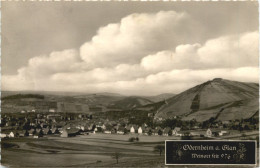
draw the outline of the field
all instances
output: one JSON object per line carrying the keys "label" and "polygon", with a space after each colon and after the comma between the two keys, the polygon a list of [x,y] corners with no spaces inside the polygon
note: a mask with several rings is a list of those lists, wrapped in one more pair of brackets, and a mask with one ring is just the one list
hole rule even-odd
{"label": "field", "polygon": [[[154,146],[160,144],[164,144],[164,140],[168,137],[161,137],[139,136],[140,142],[129,142],[128,138],[137,136],[125,135],[116,135],[94,134],[90,135],[69,138],[53,137],[43,138],[39,139],[25,138],[2,140],[2,163],[4,166],[19,167],[79,167],[91,166],[98,167],[130,166],[134,166],[139,162],[145,166],[152,165],[156,167],[164,164],[164,156],[159,156],[159,152],[154,152]],[[119,164],[117,164],[115,159],[111,158],[115,152],[119,152],[122,156],[119,160]],[[14,145],[7,145],[12,144]]]}
{"label": "field", "polygon": [[[131,137],[135,137],[138,135],[120,135],[98,134],[93,134],[89,135],[69,138],[53,137],[46,137],[38,139],[26,138],[2,139],[2,165],[8,167],[164,167],[164,155],[160,156],[159,152],[154,150],[154,146],[161,144],[162,145],[164,144],[164,140],[169,139],[177,139],[178,137],[148,136],[139,136],[139,142],[130,142],[127,140]],[[116,152],[120,153],[119,163],[117,165],[116,159],[112,157]],[[188,166],[180,166],[184,168]],[[214,165],[209,167],[215,167]]]}

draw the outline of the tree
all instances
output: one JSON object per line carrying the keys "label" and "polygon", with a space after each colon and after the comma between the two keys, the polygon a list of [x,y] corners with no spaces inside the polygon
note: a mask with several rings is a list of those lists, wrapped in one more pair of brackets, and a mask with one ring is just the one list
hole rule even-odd
{"label": "tree", "polygon": [[152,131],[153,130],[149,129],[148,134],[150,137],[152,135]]}
{"label": "tree", "polygon": [[162,135],[163,134],[162,130],[159,129],[158,131],[158,135]]}
{"label": "tree", "polygon": [[160,157],[165,148],[164,145],[157,145],[154,147],[154,151],[159,151],[160,155]]}
{"label": "tree", "polygon": [[52,134],[52,131],[49,129],[47,133],[48,135]]}
{"label": "tree", "polygon": [[29,136],[29,133],[27,129],[24,134],[24,136]]}
{"label": "tree", "polygon": [[128,131],[125,127],[124,129],[124,134],[127,134],[128,132]]}
{"label": "tree", "polygon": [[119,160],[121,157],[122,159],[122,154],[119,152],[115,152],[114,154],[113,152],[112,158],[116,159],[117,165]]}
{"label": "tree", "polygon": [[34,135],[37,133],[35,128],[34,131],[31,133]]}
{"label": "tree", "polygon": [[239,124],[239,128],[238,128],[240,132],[240,134],[243,130],[243,128],[241,124]]}
{"label": "tree", "polygon": [[172,131],[171,128],[168,132],[168,136],[172,136]]}
{"label": "tree", "polygon": [[42,128],[39,132],[39,136],[38,134],[39,137],[43,137],[44,134]]}

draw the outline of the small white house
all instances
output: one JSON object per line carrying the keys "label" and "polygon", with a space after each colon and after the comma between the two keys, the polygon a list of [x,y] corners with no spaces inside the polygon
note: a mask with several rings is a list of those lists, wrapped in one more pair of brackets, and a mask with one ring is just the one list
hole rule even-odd
{"label": "small white house", "polygon": [[228,131],[222,130],[219,132],[219,136],[222,136],[228,134]]}
{"label": "small white house", "polygon": [[107,130],[105,130],[104,133],[107,134],[111,134],[111,131]]}
{"label": "small white house", "polygon": [[130,133],[135,133],[135,128],[132,126],[130,129]]}
{"label": "small white house", "polygon": [[2,133],[0,134],[0,138],[4,138],[8,136],[7,135]]}
{"label": "small white house", "polygon": [[61,137],[68,137],[68,132],[65,130],[64,129],[61,135]]}
{"label": "small white house", "polygon": [[14,138],[14,136],[15,136],[13,132],[10,132],[9,136],[10,138]]}
{"label": "small white house", "polygon": [[104,124],[100,127],[104,130],[106,129],[106,126]]}
{"label": "small white house", "polygon": [[120,130],[116,132],[118,133],[117,134],[123,135],[124,133],[124,132]]}
{"label": "small white house", "polygon": [[142,127],[139,127],[138,130],[138,134],[142,134],[143,132]]}
{"label": "small white house", "polygon": [[182,134],[179,134],[179,131],[182,129],[179,127],[175,127],[172,131],[172,135],[180,136]]}
{"label": "small white house", "polygon": [[212,133],[211,129],[208,128],[206,132],[206,137],[211,137],[212,135]]}

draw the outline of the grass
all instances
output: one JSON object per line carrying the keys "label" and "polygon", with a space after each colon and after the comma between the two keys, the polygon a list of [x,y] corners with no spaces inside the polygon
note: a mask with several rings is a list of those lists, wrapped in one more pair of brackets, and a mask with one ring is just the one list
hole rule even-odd
{"label": "grass", "polygon": [[[128,143],[128,136],[112,135],[101,135],[95,134],[88,136],[81,136],[73,138],[66,138],[54,137],[38,139],[27,138],[11,139],[3,139],[2,144],[6,145],[2,149],[2,164],[11,167],[164,167],[164,156],[159,156],[159,153],[153,151],[154,146],[160,144],[164,144],[164,138],[169,139],[173,137],[159,137],[155,138],[147,136],[137,136],[140,138],[140,142]],[[120,151],[122,158],[118,159],[120,163],[116,164],[116,160],[112,158],[113,153]]]}

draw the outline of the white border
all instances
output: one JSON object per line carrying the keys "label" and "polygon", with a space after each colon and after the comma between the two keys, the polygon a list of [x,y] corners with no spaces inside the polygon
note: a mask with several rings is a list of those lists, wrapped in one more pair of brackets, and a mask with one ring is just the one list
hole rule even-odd
{"label": "white border", "polygon": [[[226,166],[231,165],[248,165],[253,166],[251,165],[257,166],[257,141],[255,140],[165,140],[165,165],[224,165],[222,166],[228,165]],[[235,141],[240,142],[255,142],[255,164],[166,164],[166,142],[169,141],[203,141],[205,142],[210,141],[225,142]]]}

